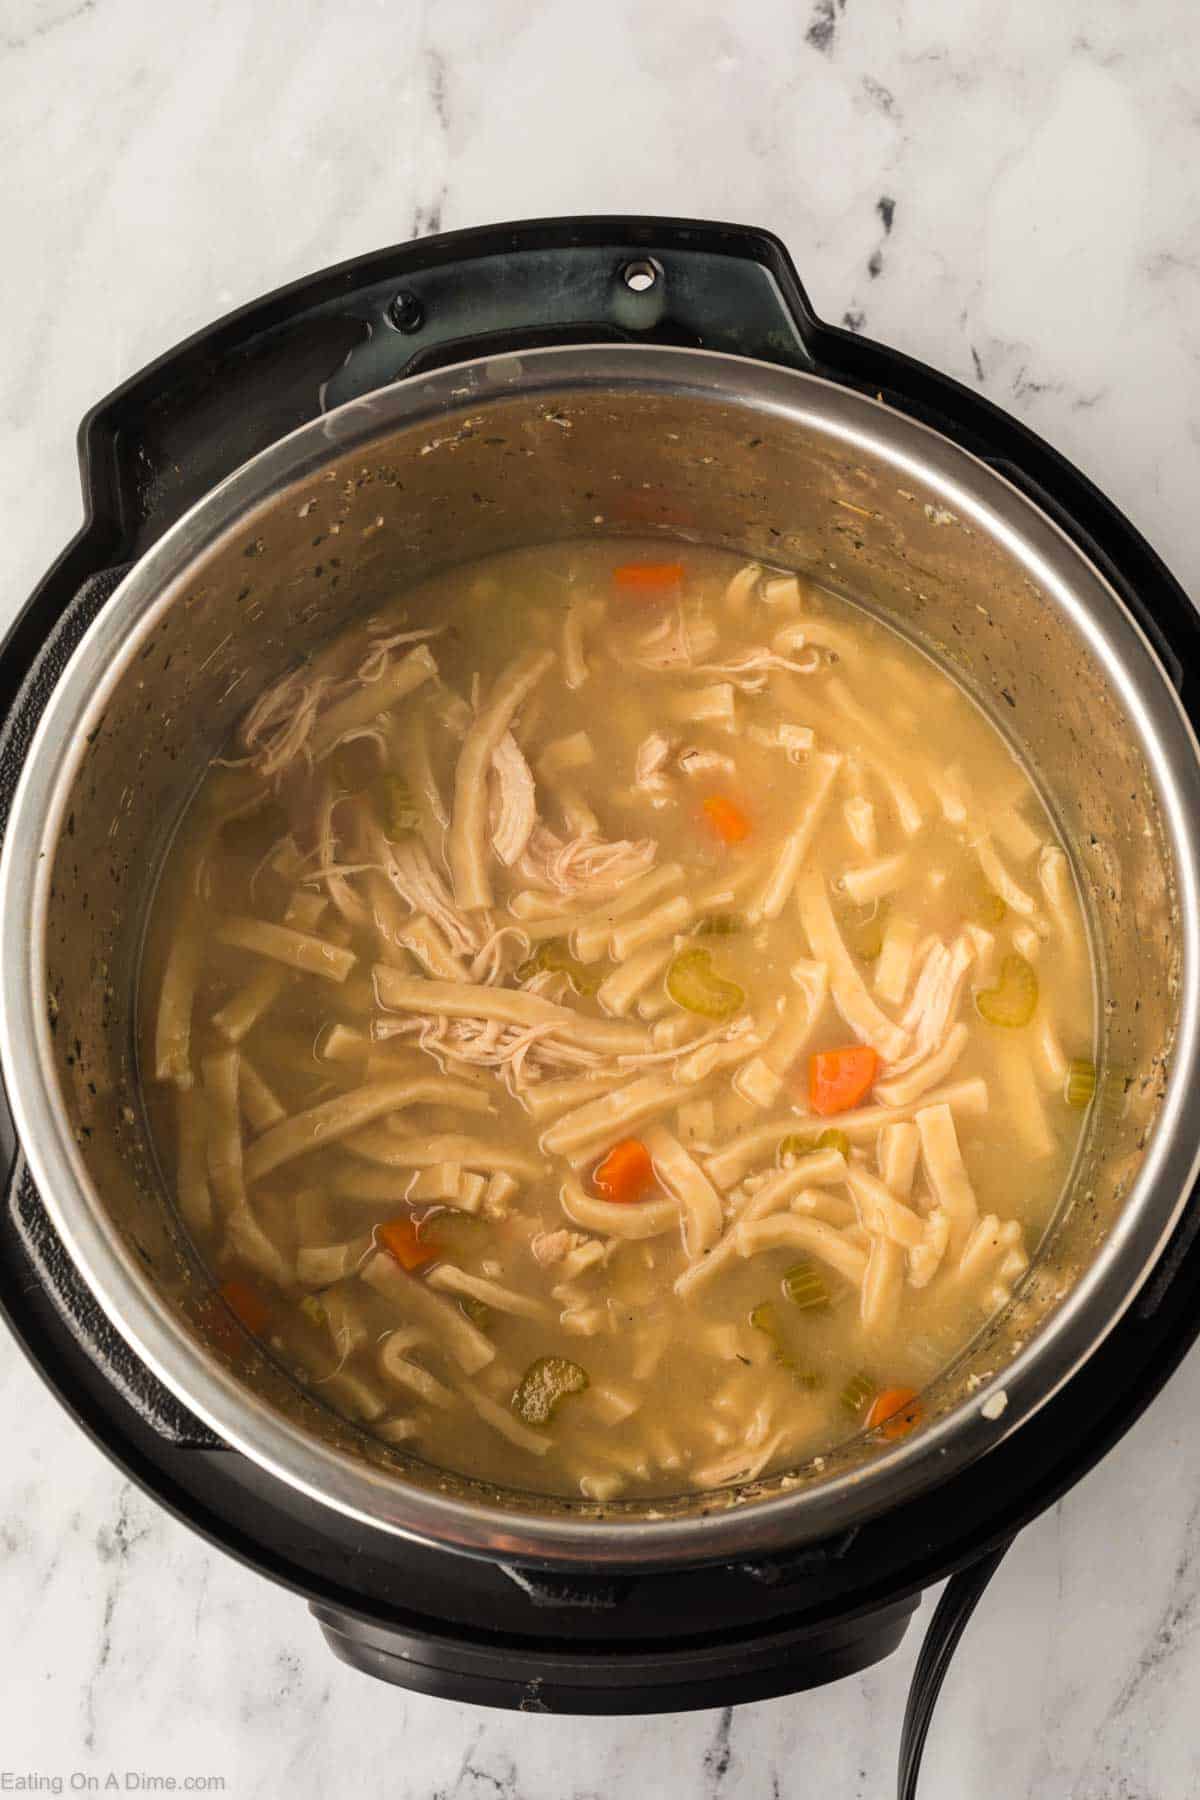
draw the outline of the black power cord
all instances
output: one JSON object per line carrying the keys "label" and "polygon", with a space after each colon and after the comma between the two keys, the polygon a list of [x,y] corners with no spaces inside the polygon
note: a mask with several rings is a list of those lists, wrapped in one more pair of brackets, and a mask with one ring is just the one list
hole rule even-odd
{"label": "black power cord", "polygon": [[1014,1540],[1009,1539],[952,1577],[944,1589],[926,1633],[911,1682],[901,1736],[897,1790],[898,1800],[916,1800],[920,1766],[933,1712],[957,1645],[978,1603]]}

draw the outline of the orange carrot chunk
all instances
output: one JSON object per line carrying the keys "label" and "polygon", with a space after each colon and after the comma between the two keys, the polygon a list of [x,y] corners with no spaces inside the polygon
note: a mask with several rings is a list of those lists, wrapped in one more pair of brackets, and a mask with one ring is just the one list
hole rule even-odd
{"label": "orange carrot chunk", "polygon": [[886,1438],[894,1440],[903,1437],[921,1421],[921,1408],[914,1389],[898,1387],[877,1393],[868,1411],[865,1422],[868,1429],[881,1427]]}
{"label": "orange carrot chunk", "polygon": [[435,1258],[438,1253],[435,1247],[420,1240],[412,1219],[407,1216],[401,1216],[378,1225],[376,1234],[378,1241],[403,1268],[410,1272]]}
{"label": "orange carrot chunk", "polygon": [[831,1116],[855,1107],[871,1087],[876,1077],[879,1059],[875,1050],[867,1046],[856,1045],[812,1054],[809,1063],[809,1096],[813,1111],[822,1116]]}
{"label": "orange carrot chunk", "polygon": [[749,835],[751,828],[749,820],[746,815],[736,803],[724,795],[710,795],[702,801],[702,809],[706,820],[713,831],[727,846],[740,843]]}
{"label": "orange carrot chunk", "polygon": [[613,571],[613,582],[618,591],[628,595],[661,596],[680,586],[683,582],[685,571],[682,562],[632,562],[617,566]]}
{"label": "orange carrot chunk", "polygon": [[267,1299],[255,1285],[245,1279],[233,1277],[220,1284],[218,1291],[225,1303],[248,1332],[255,1336],[262,1336],[270,1323],[271,1309]]}
{"label": "orange carrot chunk", "polygon": [[599,1193],[607,1200],[617,1203],[628,1203],[638,1201],[654,1183],[654,1172],[651,1157],[645,1145],[637,1139],[626,1139],[614,1146],[594,1171],[593,1182]]}

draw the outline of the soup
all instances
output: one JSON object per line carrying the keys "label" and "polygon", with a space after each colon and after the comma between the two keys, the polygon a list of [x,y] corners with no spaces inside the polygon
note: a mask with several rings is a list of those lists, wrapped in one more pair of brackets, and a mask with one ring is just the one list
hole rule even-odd
{"label": "soup", "polygon": [[705,549],[621,543],[542,546],[457,569],[405,594],[257,697],[226,755],[208,771],[166,860],[142,976],[142,1061],[152,1121],[176,1201],[233,1317],[331,1407],[434,1464],[509,1486],[600,1501],[717,1488],[811,1460],[860,1430],[885,1442],[921,1425],[920,1390],[1010,1297],[1061,1194],[1095,1083],[1091,962],[1069,862],[1033,784],[998,731],[942,670],[867,613],[799,579]]}

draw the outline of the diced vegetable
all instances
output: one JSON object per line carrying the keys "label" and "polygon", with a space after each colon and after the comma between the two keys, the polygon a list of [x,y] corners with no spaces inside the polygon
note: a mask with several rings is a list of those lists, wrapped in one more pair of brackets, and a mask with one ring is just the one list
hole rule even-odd
{"label": "diced vegetable", "polygon": [[1065,1088],[1065,1097],[1068,1105],[1079,1110],[1086,1109],[1095,1097],[1097,1077],[1094,1063],[1086,1059],[1071,1059],[1068,1066]]}
{"label": "diced vegetable", "polygon": [[312,1325],[318,1327],[323,1327],[326,1321],[326,1311],[324,1306],[317,1296],[310,1294],[303,1297],[299,1303],[299,1309]]}
{"label": "diced vegetable", "polygon": [[644,1143],[632,1138],[620,1142],[609,1151],[593,1173],[593,1185],[607,1201],[623,1204],[639,1201],[655,1183],[652,1159]]}
{"label": "diced vegetable", "polygon": [[222,1282],[218,1291],[225,1304],[248,1332],[255,1336],[263,1336],[271,1321],[272,1309],[266,1297],[254,1283],[239,1277],[233,1277]]}
{"label": "diced vegetable", "polygon": [[745,992],[740,986],[719,976],[712,967],[711,953],[705,949],[693,947],[679,951],[668,967],[665,983],[667,993],[676,1004],[688,1011],[718,1021],[729,1017],[745,1003]]}
{"label": "diced vegetable", "polygon": [[999,983],[996,987],[978,991],[975,996],[977,1011],[988,1024],[1010,1028],[1018,1028],[1029,1024],[1036,1009],[1039,989],[1036,973],[1029,961],[1013,952],[1003,958]]}
{"label": "diced vegetable", "polygon": [[422,1242],[412,1218],[405,1215],[377,1225],[376,1236],[381,1246],[406,1270],[410,1272],[435,1259],[439,1252],[431,1245]]}
{"label": "diced vegetable", "polygon": [[735,802],[725,795],[715,794],[706,797],[702,803],[702,811],[709,826],[725,845],[733,845],[743,842],[750,833],[751,825],[745,813]]}
{"label": "diced vegetable", "polygon": [[492,1320],[492,1309],[476,1297],[468,1295],[461,1295],[457,1297],[458,1305],[472,1324],[481,1330],[485,1330]]}
{"label": "diced vegetable", "polygon": [[794,1305],[803,1310],[820,1310],[828,1307],[830,1296],[823,1275],[813,1262],[806,1259],[799,1262],[785,1272],[782,1278],[782,1287],[785,1297]]}
{"label": "diced vegetable", "polygon": [[749,1316],[750,1325],[765,1335],[771,1341],[775,1360],[792,1374],[803,1388],[812,1389],[819,1385],[819,1378],[809,1371],[801,1370],[792,1351],[789,1346],[775,1306],[771,1301],[763,1301],[752,1309]]}
{"label": "diced vegetable", "polygon": [[848,946],[853,954],[863,961],[872,962],[881,954],[887,915],[886,903],[876,901],[865,906],[840,908],[839,921]]}
{"label": "diced vegetable", "polygon": [[871,1046],[853,1045],[834,1050],[814,1053],[809,1060],[809,1098],[813,1110],[821,1116],[828,1116],[852,1109],[867,1093],[875,1080],[879,1061],[877,1053]]}
{"label": "diced vegetable", "polygon": [[477,1251],[481,1247],[486,1235],[485,1223],[479,1216],[449,1208],[445,1208],[426,1215],[416,1227],[418,1241],[430,1251],[440,1256],[452,1255],[457,1257]]}
{"label": "diced vegetable", "polygon": [[762,1333],[771,1341],[776,1359],[786,1367],[793,1367],[793,1361],[784,1345],[782,1331],[776,1310],[772,1302],[764,1301],[757,1304],[749,1313],[749,1322],[753,1328]]}
{"label": "diced vegetable", "polygon": [[741,934],[746,928],[745,920],[739,914],[713,914],[700,921],[696,928],[695,936],[731,936]]}
{"label": "diced vegetable", "polygon": [[791,1159],[811,1154],[820,1149],[834,1149],[844,1156],[849,1156],[850,1140],[846,1133],[836,1128],[826,1128],[816,1135],[790,1134],[779,1143],[778,1152],[781,1164],[786,1164]]}
{"label": "diced vegetable", "polygon": [[540,944],[535,952],[516,969],[516,980],[525,983],[541,972],[560,972],[566,974],[575,993],[581,996],[593,996],[600,986],[601,976],[574,957],[563,939],[549,939]]}
{"label": "diced vegetable", "polygon": [[614,567],[613,582],[618,591],[629,596],[662,597],[672,592],[682,584],[685,574],[684,564],[677,562],[631,562]]}
{"label": "diced vegetable", "polygon": [[881,1428],[885,1437],[895,1440],[905,1436],[920,1422],[921,1410],[915,1390],[903,1386],[879,1392],[872,1402],[865,1421],[868,1429]]}
{"label": "diced vegetable", "polygon": [[421,823],[421,815],[413,800],[408,784],[401,778],[391,773],[384,773],[377,778],[374,793],[384,831],[388,838],[393,840],[402,838],[418,830]]}
{"label": "diced vegetable", "polygon": [[1002,897],[993,890],[980,873],[976,878],[967,911],[972,922],[989,929],[993,929],[1004,921],[1008,908]]}
{"label": "diced vegetable", "polygon": [[873,1383],[861,1372],[851,1377],[844,1386],[840,1395],[841,1404],[846,1411],[855,1415],[861,1414],[870,1404],[876,1391]]}
{"label": "diced vegetable", "polygon": [[534,1426],[543,1426],[550,1422],[564,1399],[587,1390],[590,1377],[581,1366],[565,1358],[547,1355],[534,1361],[525,1372],[512,1396],[511,1408],[524,1423]]}

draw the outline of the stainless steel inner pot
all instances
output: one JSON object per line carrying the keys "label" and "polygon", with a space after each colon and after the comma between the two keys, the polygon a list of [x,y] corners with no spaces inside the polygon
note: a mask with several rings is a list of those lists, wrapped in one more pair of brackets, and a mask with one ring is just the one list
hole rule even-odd
{"label": "stainless steel inner pot", "polygon": [[[1197,1175],[1197,1134],[1184,1109],[1197,1075],[1197,746],[1163,667],[1109,585],[1052,522],[982,462],[885,406],[812,376],[709,352],[628,346],[557,349],[490,358],[399,383],[329,414],[263,452],[206,497],[138,562],[94,624],[55,689],[25,767],[1,861],[0,1054],[21,1141],[55,1226],[113,1323],[160,1378],[230,1444],[307,1495],[386,1530],[507,1559],[651,1567],[762,1553],[840,1530],[937,1483],[1016,1429],[1069,1378],[1121,1316],[1157,1259]],[[1114,1102],[1094,1109],[1069,1196],[1014,1302],[927,1393],[928,1425],[894,1446],[855,1440],[821,1461],[732,1493],[600,1508],[485,1488],[370,1441],[299,1390],[265,1354],[236,1370],[204,1334],[209,1281],[181,1233],[155,1168],[135,1079],[133,1013],[138,950],[153,874],[200,770],[257,691],[313,645],[414,579],[493,549],[568,537],[664,533],[799,569],[865,603],[943,659],[992,714],[1040,776],[1075,861],[1100,965],[1100,1032]]]}

